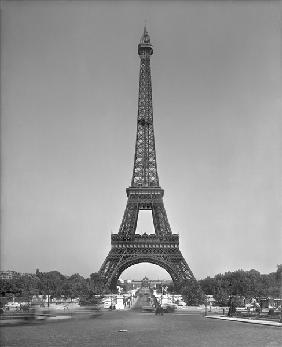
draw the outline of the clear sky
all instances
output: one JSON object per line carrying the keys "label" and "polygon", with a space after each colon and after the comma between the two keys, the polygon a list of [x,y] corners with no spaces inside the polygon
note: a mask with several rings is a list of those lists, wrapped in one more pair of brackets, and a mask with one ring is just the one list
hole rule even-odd
{"label": "clear sky", "polygon": [[[132,174],[136,129],[139,64],[137,49],[145,21],[154,47],[154,54],[151,59],[155,134],[159,179],[165,191],[164,203],[173,232],[180,234],[180,250],[197,279],[227,271],[255,269],[263,273],[273,272],[282,259],[281,216],[281,94],[279,1],[157,1],[153,2],[123,1],[2,1],[1,72],[2,123],[1,128],[1,214],[1,268],[24,272],[57,270],[67,275],[77,272],[85,276],[98,270],[110,250],[110,234],[118,232],[126,204],[126,189],[130,184]],[[123,278],[138,278],[146,274],[157,279],[168,276],[156,266],[138,265],[122,273]],[[152,220],[145,211],[141,211],[138,226],[140,232],[152,232]]]}

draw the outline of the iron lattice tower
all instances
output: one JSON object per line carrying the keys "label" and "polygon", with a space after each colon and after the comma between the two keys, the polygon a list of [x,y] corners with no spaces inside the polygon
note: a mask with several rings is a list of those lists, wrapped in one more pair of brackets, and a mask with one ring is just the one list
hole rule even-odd
{"label": "iron lattice tower", "polygon": [[[138,48],[138,54],[140,58],[139,92],[138,103],[137,129],[133,173],[130,187],[126,189],[128,200],[118,234],[111,234],[111,249],[102,266],[99,273],[104,280],[106,287],[113,289],[116,287],[117,281],[121,273],[127,268],[137,263],[146,262],[157,264],[163,268],[169,273],[177,288],[181,287],[182,282],[189,279],[195,279],[179,248],[179,235],[172,233],[164,206],[163,202],[164,190],[160,187],[157,167],[153,121],[152,92],[150,58],[153,53],[153,48],[151,44],[149,35],[145,26]],[[139,210],[151,210],[155,230],[155,234],[135,234],[137,223]]]}

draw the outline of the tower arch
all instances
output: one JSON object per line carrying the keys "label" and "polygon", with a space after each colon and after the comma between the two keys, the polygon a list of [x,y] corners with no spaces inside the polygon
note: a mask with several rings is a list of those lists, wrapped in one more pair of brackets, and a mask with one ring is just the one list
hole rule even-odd
{"label": "tower arch", "polygon": [[171,266],[171,264],[163,259],[157,257],[153,255],[146,255],[139,257],[141,256],[136,255],[135,257],[131,257],[130,259],[125,259],[121,264],[117,266],[112,275],[109,279],[109,286],[112,290],[116,287],[118,279],[125,270],[137,264],[144,263],[150,263],[156,265],[157,265],[166,271],[170,276],[175,285],[179,282],[179,280],[177,274]]}

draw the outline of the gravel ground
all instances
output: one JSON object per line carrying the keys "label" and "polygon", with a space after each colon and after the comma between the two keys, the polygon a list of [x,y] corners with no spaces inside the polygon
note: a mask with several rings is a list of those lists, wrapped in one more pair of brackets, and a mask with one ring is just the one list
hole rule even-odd
{"label": "gravel ground", "polygon": [[63,346],[94,347],[112,346],[129,347],[147,346],[154,347],[170,347],[221,346],[235,346],[276,347],[281,346],[281,328],[253,325],[244,323],[206,319],[202,315],[195,313],[187,313],[164,314],[164,316],[156,316],[150,313],[140,313],[129,311],[109,311],[93,319],[77,319],[61,322],[27,326],[5,327],[1,328],[1,346],[38,347],[59,347]]}

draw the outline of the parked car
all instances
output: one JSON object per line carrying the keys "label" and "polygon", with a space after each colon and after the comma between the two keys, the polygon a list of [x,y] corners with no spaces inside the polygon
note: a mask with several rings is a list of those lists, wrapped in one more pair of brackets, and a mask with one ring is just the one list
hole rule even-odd
{"label": "parked car", "polygon": [[147,306],[142,306],[142,311],[145,312],[154,312],[155,310],[155,308],[149,305],[145,305]]}
{"label": "parked car", "polygon": [[187,304],[183,301],[179,301],[177,305],[183,307],[187,306],[185,305]]}
{"label": "parked car", "polygon": [[165,304],[161,306],[163,308],[163,312],[168,313],[173,312],[177,309],[177,305],[175,304]]}

